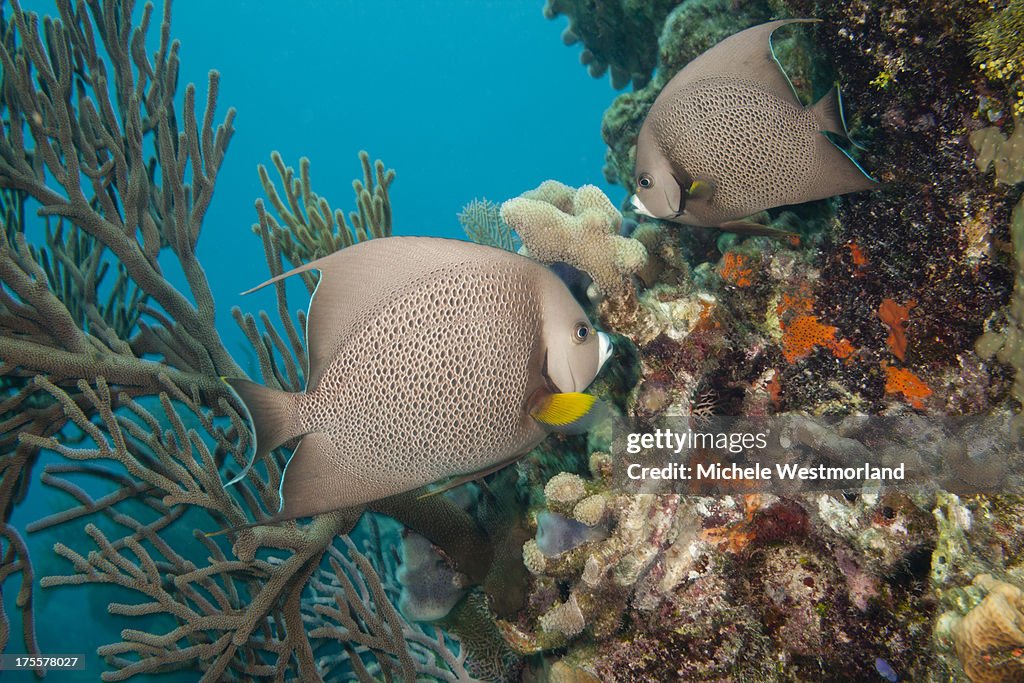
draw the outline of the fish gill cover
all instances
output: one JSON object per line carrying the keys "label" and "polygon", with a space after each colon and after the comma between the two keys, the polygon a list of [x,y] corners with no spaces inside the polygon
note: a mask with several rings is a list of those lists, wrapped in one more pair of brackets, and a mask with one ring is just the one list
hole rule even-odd
{"label": "fish gill cover", "polygon": [[[36,17],[14,2],[0,6],[3,136],[0,152],[4,239],[0,241],[0,587],[3,591],[0,647],[6,655],[86,654],[86,672],[61,672],[35,658],[22,665],[36,675],[191,680],[760,680],[1022,680],[1024,672],[1020,403],[1024,395],[1024,206],[1021,202],[1021,2],[772,0],[737,4],[726,0],[548,2],[544,13],[571,17],[565,42],[583,41],[581,59],[595,76],[610,68],[614,86],[635,85],[610,103],[601,131],[608,148],[605,176],[623,190],[543,182],[552,153],[538,149],[534,179],[503,204],[469,203],[461,219],[471,237],[551,263],[601,329],[617,334],[615,356],[591,388],[608,414],[586,434],[555,433],[512,466],[443,493],[415,490],[303,521],[245,527],[280,510],[279,489],[291,447],[266,452],[236,486],[224,488],[254,452],[247,410],[219,377],[249,377],[275,389],[301,391],[308,373],[305,305],[318,280],[307,272],[303,295],[273,284],[276,316],[232,312],[247,349],[215,324],[215,291],[196,253],[234,130],[235,111],[218,108],[219,74],[211,71],[204,99],[192,84],[179,91],[180,49],[170,30],[170,6],[58,1],[53,18]],[[778,236],[749,238],[650,219],[630,210],[637,135],[656,96],[687,63],[728,36],[774,18],[815,17],[821,23],[781,30],[772,47],[804,104],[840,84],[858,160],[883,183],[875,191],[770,210],[755,218]],[[274,154],[276,181],[261,167],[255,231],[267,259],[265,277],[405,227],[391,207],[393,173],[364,153],[350,213],[315,192],[308,159],[292,169]],[[472,169],[458,182],[472,200]]]}

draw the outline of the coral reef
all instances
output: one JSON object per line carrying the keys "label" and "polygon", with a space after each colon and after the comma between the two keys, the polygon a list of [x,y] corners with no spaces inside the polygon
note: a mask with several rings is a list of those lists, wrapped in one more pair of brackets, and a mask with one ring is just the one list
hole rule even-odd
{"label": "coral reef", "polygon": [[1020,680],[1024,673],[1024,593],[1015,585],[999,581],[987,574],[976,576],[974,584],[987,591],[984,599],[963,616],[953,614],[945,615],[938,628],[940,632],[948,631],[965,672],[973,683],[1000,683]]}
{"label": "coral reef", "polygon": [[[270,240],[280,254],[296,267],[353,244],[373,238],[386,237],[392,235],[392,219],[389,190],[396,173],[378,160],[371,166],[368,153],[362,150],[359,155],[363,170],[363,179],[352,181],[358,210],[350,212],[348,222],[341,210],[332,210],[327,200],[314,193],[311,188],[310,163],[306,157],[300,159],[298,178],[291,167],[286,167],[279,153],[275,151],[270,155],[284,189],[285,200],[281,198],[265,167],[260,164],[258,171],[261,183],[270,205],[280,218],[280,223],[271,215],[267,216]],[[313,291],[317,275],[309,272],[301,274],[309,291]],[[261,227],[257,224],[252,230],[260,235]]]}
{"label": "coral reef", "polygon": [[1024,31],[1024,3],[1020,0],[1010,0],[1002,8],[974,24],[972,28],[973,56],[974,62],[988,78],[1004,82],[1012,91],[1014,113],[1024,116],[1024,51],[1020,38]]}
{"label": "coral reef", "polygon": [[[1006,320],[1002,329],[990,329],[976,341],[975,348],[979,356],[986,359],[993,357],[1012,366],[1016,371],[1012,394],[1019,404],[1024,405],[1024,321],[1024,198],[1013,209],[1010,222],[1010,238],[1016,263],[1013,293],[1005,314]],[[996,183],[1012,185],[1024,182],[1024,127],[1019,118],[1015,123],[1013,133],[1007,138],[997,128],[989,127],[973,132],[970,141],[977,154],[976,162],[978,169],[985,172],[994,164]],[[1017,430],[1024,430],[1024,418],[1017,417]]]}
{"label": "coral reef", "polygon": [[646,250],[640,242],[619,235],[622,216],[599,188],[590,185],[575,189],[555,181],[546,181],[537,188],[502,204],[501,215],[505,222],[517,232],[530,256],[546,264],[564,262],[588,274],[606,296],[621,294],[631,288],[631,277],[643,268],[647,257]]}
{"label": "coral reef", "polygon": [[[932,611],[921,598],[920,587],[935,540],[934,522],[910,500],[897,497],[850,502],[824,493],[802,503],[765,494],[716,498],[624,493],[597,468],[585,482],[587,489],[607,498],[612,533],[544,557],[528,542],[523,554],[534,576],[529,618],[502,627],[521,652],[563,652],[561,661],[600,680],[712,680],[730,675],[755,680],[869,680],[874,664],[863,652],[880,652],[904,677],[929,665],[926,624]],[[821,515],[809,513],[804,505],[816,505]],[[902,611],[901,604],[916,605],[911,611]]]}
{"label": "coral reef", "polygon": [[544,15],[548,20],[563,14],[569,18],[569,26],[563,31],[562,40],[567,46],[582,41],[584,46],[580,59],[592,77],[599,78],[609,69],[612,87],[618,90],[627,86],[632,79],[635,88],[641,87],[649,80],[655,65],[657,38],[661,25],[669,11],[682,0],[658,0],[643,2],[632,0],[600,0],[596,2],[584,2],[580,0],[545,0]]}
{"label": "coral reef", "polygon": [[[34,617],[36,587],[111,587],[109,613],[140,626],[120,630],[120,640],[98,649],[109,665],[104,681],[185,669],[203,680],[322,679],[340,674],[368,681],[379,675],[432,680],[466,680],[463,662],[443,636],[404,626],[374,567],[337,536],[352,529],[362,509],[321,516],[310,523],[229,530],[229,545],[202,532],[259,521],[278,509],[285,453],[270,453],[237,485],[226,490],[221,483],[246,466],[251,440],[241,406],[217,376],[245,377],[216,328],[212,293],[195,251],[233,128],[234,110],[215,122],[219,75],[211,71],[204,111],[197,113],[196,87],[189,84],[177,106],[179,43],[171,39],[169,2],[157,18],[152,4],[133,14],[133,2],[58,3],[59,17],[41,19],[14,2],[2,8],[3,117],[6,134],[0,141],[0,187],[4,194],[4,239],[0,241],[0,372],[5,381],[0,406],[2,583],[21,574],[17,600],[24,645],[11,646],[6,613],[0,621],[0,647],[39,653]],[[264,182],[280,221],[257,202],[258,227],[272,275],[282,272],[282,248],[301,259],[339,239],[345,243],[390,232],[387,190],[392,176],[362,154],[365,182],[354,183],[361,212],[350,214],[351,229],[310,189],[307,164],[297,180],[280,162],[288,205]],[[235,309],[234,316],[254,350],[264,384],[299,391],[307,358],[300,332],[304,316],[294,318],[284,287],[276,287],[281,328]],[[474,521],[445,500],[420,502],[409,496],[374,504],[400,519],[429,513],[440,543],[463,571],[482,579],[490,565],[490,545]],[[52,551],[67,564],[41,578],[11,513],[28,498],[29,490],[55,493],[66,508],[27,525],[29,534],[59,528],[66,532]],[[24,205],[30,198],[47,224],[46,248],[37,247],[25,224]],[[118,273],[103,301],[94,290],[107,272]],[[160,23],[152,58],[143,48],[151,23]],[[311,606],[331,586],[335,607]],[[335,623],[306,630],[311,612]],[[168,268],[183,275],[181,291],[166,278]],[[48,465],[37,464],[42,450],[51,452]]]}
{"label": "coral reef", "polygon": [[457,217],[468,238],[477,243],[504,249],[510,251],[517,251],[519,246],[512,230],[502,218],[500,212],[500,207],[486,199],[474,199],[464,207]]}
{"label": "coral reef", "polygon": [[[635,297],[610,297],[595,303],[602,326],[632,341],[637,376],[609,386],[628,431],[653,430],[668,416],[808,414],[893,416],[889,447],[841,423],[798,423],[791,444],[828,452],[833,458],[898,457],[912,470],[935,475],[921,490],[862,489],[816,494],[796,486],[785,498],[758,492],[757,482],[737,480],[710,499],[700,488],[639,488],[610,474],[617,467],[551,476],[535,534],[543,530],[551,513],[608,526],[608,537],[581,540],[545,553],[537,539],[526,542],[522,554],[532,576],[528,613],[502,627],[521,652],[542,652],[563,669],[604,680],[841,680],[961,678],[968,662],[951,635],[937,650],[928,639],[942,609],[964,615],[983,598],[965,601],[963,586],[987,571],[1019,583],[1019,498],[977,493],[1016,490],[1014,467],[969,429],[939,429],[940,415],[989,414],[1003,430],[1008,397],[1020,394],[995,358],[1020,369],[1012,277],[1023,270],[1002,256],[1018,238],[1017,191],[991,186],[979,172],[995,162],[1002,185],[1017,183],[1017,133],[983,127],[998,119],[999,102],[1011,101],[971,69],[972,40],[992,9],[970,2],[934,2],[919,10],[872,1],[839,5],[808,2],[744,3],[731,12],[715,11],[718,3],[683,2],[668,15],[661,35],[658,72],[646,87],[618,96],[603,121],[609,180],[631,187],[635,135],[660,86],[688,61],[725,35],[777,15],[820,17],[822,23],[778,36],[773,46],[806,102],[837,80],[842,84],[853,135],[867,146],[860,158],[888,184],[876,192],[771,211],[764,219],[800,235],[798,240],[738,239],[623,217],[624,229],[649,252]],[[910,453],[908,439],[948,438],[942,446]],[[985,660],[1006,681],[1019,672],[996,657]],[[965,503],[936,485],[971,492]]]}
{"label": "coral reef", "polygon": [[[214,325],[213,297],[194,251],[232,130],[233,112],[215,124],[218,76],[211,75],[204,113],[192,85],[176,107],[178,52],[166,7],[154,56],[141,49],[154,16],[148,5],[131,26],[132,3],[60,3],[60,20],[38,20],[15,2],[0,11],[4,137],[0,144],[0,188],[5,239],[0,242],[0,558],[0,583],[15,584],[25,651],[39,652],[33,620],[37,584],[51,591],[104,584],[113,591],[108,611],[131,624],[103,648],[107,681],[179,670],[211,680],[514,680],[520,675],[559,681],[708,680],[1018,680],[1022,676],[1024,531],[1017,442],[999,440],[1024,395],[1024,208],[1020,200],[1022,128],[1003,113],[1016,98],[1017,46],[1006,40],[1022,5],[929,0],[920,9],[872,0],[835,4],[811,0],[654,2],[549,0],[546,13],[571,15],[567,40],[583,39],[592,74],[610,68],[614,85],[640,88],[617,97],[604,118],[608,179],[630,186],[635,133],[658,90],[685,63],[724,36],[777,14],[824,19],[775,40],[797,90],[809,100],[839,76],[865,163],[887,182],[878,192],[772,211],[762,218],[800,237],[775,240],[715,235],[622,215],[600,189],[550,182],[502,204],[471,202],[458,217],[470,239],[522,252],[545,263],[565,263],[591,277],[601,297],[567,267],[558,270],[603,329],[616,334],[617,362],[595,384],[609,415],[587,435],[557,434],[519,463],[473,485],[420,499],[421,490],[371,503],[367,511],[393,518],[406,529],[400,558],[387,550],[400,533],[359,508],[283,525],[233,529],[222,539],[202,532],[257,522],[276,509],[286,451],[270,453],[233,489],[220,483],[244,467],[251,439],[240,405],[215,377],[244,375]],[[691,482],[632,481],[623,475],[622,434],[673,424],[695,427],[729,415],[786,421],[772,458],[790,464],[812,450],[836,466],[867,459],[905,464],[916,486],[901,490],[873,481],[819,488],[802,482],[769,491],[753,478],[737,477],[710,489]],[[355,182],[357,210],[346,217],[313,191],[306,159],[294,170],[273,154],[282,189],[260,168],[266,200],[257,202],[257,225],[271,275],[335,249],[391,233],[390,172],[362,152],[363,179]],[[298,391],[305,373],[304,319],[276,284],[278,318],[234,312],[268,385]],[[23,531],[69,530],[53,552],[65,568],[43,573],[11,518],[32,488],[73,502]],[[706,465],[714,455],[695,447],[678,453],[680,464]],[[26,227],[26,204],[42,208],[45,238]],[[168,263],[185,274],[183,291],[166,281]],[[2,615],[0,647],[10,647],[9,615]],[[952,423],[956,414],[985,416],[981,422]]]}

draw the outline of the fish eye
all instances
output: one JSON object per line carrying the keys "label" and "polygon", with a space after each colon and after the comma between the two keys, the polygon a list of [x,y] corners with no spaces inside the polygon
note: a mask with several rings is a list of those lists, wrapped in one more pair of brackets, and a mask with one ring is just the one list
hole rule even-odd
{"label": "fish eye", "polygon": [[578,323],[575,328],[574,333],[574,341],[581,343],[585,341],[589,336],[591,331],[589,325]]}
{"label": "fish eye", "polygon": [[654,186],[654,180],[652,176],[646,173],[640,175],[637,181],[638,186],[644,189],[648,189]]}

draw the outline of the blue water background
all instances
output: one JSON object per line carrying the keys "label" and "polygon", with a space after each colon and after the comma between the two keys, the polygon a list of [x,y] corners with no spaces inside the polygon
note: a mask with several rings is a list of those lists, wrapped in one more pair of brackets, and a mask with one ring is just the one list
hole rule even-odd
{"label": "blue water background", "polygon": [[[546,21],[541,14],[542,0],[381,0],[373,2],[296,0],[290,3],[178,0],[173,9],[172,35],[181,41],[180,106],[185,83],[196,82],[200,119],[205,101],[208,70],[216,68],[221,75],[217,122],[231,105],[238,109],[235,130],[198,246],[217,304],[217,325],[243,368],[242,336],[229,316],[232,305],[251,312],[275,306],[269,291],[243,298],[238,294],[268,277],[261,242],[250,230],[257,217],[252,204],[263,195],[255,167],[270,164],[270,152],[278,149],[287,164],[297,167],[300,156],[310,157],[313,189],[347,214],[354,206],[351,182],[363,174],[356,154],[363,148],[398,173],[391,189],[395,234],[463,237],[455,214],[475,196],[502,202],[552,177],[571,185],[598,184],[618,203],[626,191],[606,185],[601,170],[605,148],[600,136],[601,115],[615,95],[606,79],[592,80],[578,63],[579,47],[565,48],[559,37],[566,20]],[[106,616],[102,610],[113,594],[97,588],[36,589],[37,628],[43,653],[80,653],[88,656],[88,671],[71,674],[49,674],[55,680],[96,680],[105,666],[95,655],[97,645],[118,641],[120,629],[138,627],[137,620]],[[77,522],[27,537],[38,575],[71,572],[67,563],[53,556],[51,546],[57,539],[85,554],[94,547]],[[21,528],[33,519],[71,504],[67,497],[34,484],[33,496],[16,511],[12,522]],[[14,606],[17,576],[5,586],[4,603],[13,620],[8,653],[22,652],[20,617]],[[28,1],[22,7],[42,13],[54,13],[52,2]],[[155,51],[161,10],[158,5],[149,37],[150,51]],[[294,308],[305,307],[304,290],[292,286]],[[169,279],[181,288],[185,282],[169,267]],[[117,599],[139,602],[141,598],[119,593]]]}

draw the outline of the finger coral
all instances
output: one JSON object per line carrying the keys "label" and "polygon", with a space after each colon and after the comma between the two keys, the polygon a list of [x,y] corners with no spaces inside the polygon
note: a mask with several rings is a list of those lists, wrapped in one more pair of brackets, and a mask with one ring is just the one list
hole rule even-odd
{"label": "finger coral", "polygon": [[643,268],[647,257],[646,250],[640,242],[619,235],[622,216],[600,189],[594,186],[583,186],[577,190],[556,181],[546,181],[537,188],[505,202],[500,209],[502,217],[519,235],[530,256],[546,264],[564,262],[588,274],[606,296],[621,294],[631,288],[631,277]]}

